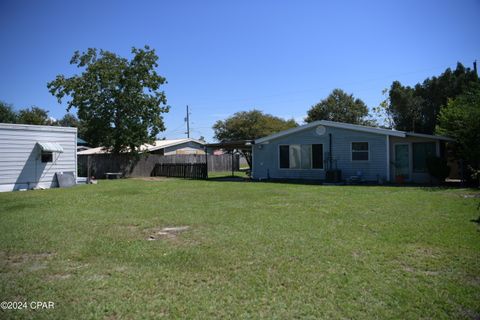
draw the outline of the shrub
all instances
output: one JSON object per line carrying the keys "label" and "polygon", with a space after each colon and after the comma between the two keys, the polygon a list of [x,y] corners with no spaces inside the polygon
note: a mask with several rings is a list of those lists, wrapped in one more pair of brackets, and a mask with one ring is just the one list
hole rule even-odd
{"label": "shrub", "polygon": [[427,158],[427,169],[430,175],[436,178],[440,181],[440,183],[444,182],[445,180],[448,176],[450,172],[450,168],[447,164],[447,163],[446,159],[439,157],[435,156],[431,156]]}

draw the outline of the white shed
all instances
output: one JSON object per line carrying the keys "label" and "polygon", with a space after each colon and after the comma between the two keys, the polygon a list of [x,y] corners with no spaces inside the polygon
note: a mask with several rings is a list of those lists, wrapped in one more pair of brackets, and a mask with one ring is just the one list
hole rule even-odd
{"label": "white shed", "polygon": [[56,187],[58,184],[56,173],[72,173],[75,178],[77,173],[77,157],[76,153],[77,141],[77,129],[69,127],[41,126],[37,125],[10,124],[0,123],[0,191],[9,191],[23,189],[45,188]]}

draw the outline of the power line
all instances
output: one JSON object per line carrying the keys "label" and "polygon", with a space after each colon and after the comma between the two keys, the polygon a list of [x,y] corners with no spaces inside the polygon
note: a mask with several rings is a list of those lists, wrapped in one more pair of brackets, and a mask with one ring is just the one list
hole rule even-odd
{"label": "power line", "polygon": [[[209,103],[228,103],[232,102],[245,103],[253,102],[259,100],[277,97],[290,96],[294,94],[316,91],[324,90],[325,89],[329,89],[329,87],[314,87],[316,88],[311,88],[279,93],[274,93],[270,95],[261,96],[245,98],[239,98],[219,100],[208,100]],[[432,67],[424,69],[418,69],[418,70],[401,73],[392,74],[380,77],[341,83],[334,84],[335,87],[339,87],[351,85],[377,81],[402,76],[414,74],[435,70],[444,66],[442,66]]]}
{"label": "power line", "polygon": [[187,104],[186,109],[186,117],[185,119],[187,128],[186,135],[187,133],[187,138],[190,138],[190,128],[189,115],[190,115],[189,111],[189,107]]}

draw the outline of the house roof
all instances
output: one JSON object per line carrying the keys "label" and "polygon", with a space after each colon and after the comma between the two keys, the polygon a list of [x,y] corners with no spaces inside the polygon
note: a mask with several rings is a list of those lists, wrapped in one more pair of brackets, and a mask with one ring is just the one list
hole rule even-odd
{"label": "house roof", "polygon": [[[181,144],[189,142],[195,142],[204,146],[205,142],[198,140],[190,138],[186,138],[184,139],[159,140],[158,140],[151,144],[144,144],[140,146],[140,152],[150,152]],[[98,148],[93,148],[79,152],[76,154],[81,155],[104,154],[110,152],[104,147],[96,147]]]}
{"label": "house roof", "polygon": [[454,141],[456,140],[449,137],[436,135],[431,135],[418,133],[412,132],[406,132],[406,135],[409,136],[424,138],[428,138],[440,140],[447,141]]}
{"label": "house roof", "polygon": [[21,130],[27,130],[32,131],[30,130],[41,131],[48,131],[53,132],[51,131],[60,132],[77,132],[77,128],[73,127],[50,126],[44,125],[38,125],[18,124],[4,123],[0,123],[0,129]]}
{"label": "house roof", "polygon": [[275,139],[292,134],[312,128],[321,125],[328,127],[341,128],[355,131],[372,133],[377,134],[399,137],[413,136],[449,141],[453,141],[453,139],[447,137],[414,133],[389,129],[378,128],[359,125],[344,123],[337,122],[324,120],[319,120],[307,124],[302,126],[297,127],[286,130],[264,137],[255,140],[255,144],[260,144]]}
{"label": "house roof", "polygon": [[77,136],[77,145],[87,145],[88,143],[83,139]]}
{"label": "house roof", "polygon": [[182,139],[162,140],[156,140],[154,144],[150,145],[147,146],[148,151],[153,151],[181,144],[189,142],[194,142],[205,146],[205,142],[198,140],[190,138],[184,138],[186,139]]}
{"label": "house roof", "polygon": [[77,152],[77,155],[88,155],[97,154],[101,154],[110,153],[103,147],[97,147],[95,148],[91,148],[86,150],[80,151]]}

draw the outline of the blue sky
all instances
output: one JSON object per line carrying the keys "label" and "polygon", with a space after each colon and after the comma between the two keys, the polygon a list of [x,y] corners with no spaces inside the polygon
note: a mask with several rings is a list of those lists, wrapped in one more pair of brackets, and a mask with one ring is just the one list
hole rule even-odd
{"label": "blue sky", "polygon": [[161,135],[170,138],[184,137],[185,105],[190,105],[192,137],[203,136],[212,141],[212,123],[236,112],[255,108],[277,116],[301,120],[312,105],[326,97],[331,90],[338,87],[365,101],[370,108],[376,106],[382,99],[381,91],[395,80],[412,85],[430,76],[439,74],[448,67],[454,68],[458,60],[470,68],[474,59],[480,59],[480,1],[190,1],[39,1],[1,0],[0,8],[0,100],[13,104],[17,109],[36,105],[50,110],[50,115],[59,119],[66,111],[49,93],[45,84],[59,74],[70,75],[78,71],[68,64],[74,50],[84,50],[90,47],[101,48],[129,57],[131,46],[142,47],[147,44],[156,49],[159,59],[158,72],[169,80],[164,87],[171,110],[165,117],[167,131]]}

